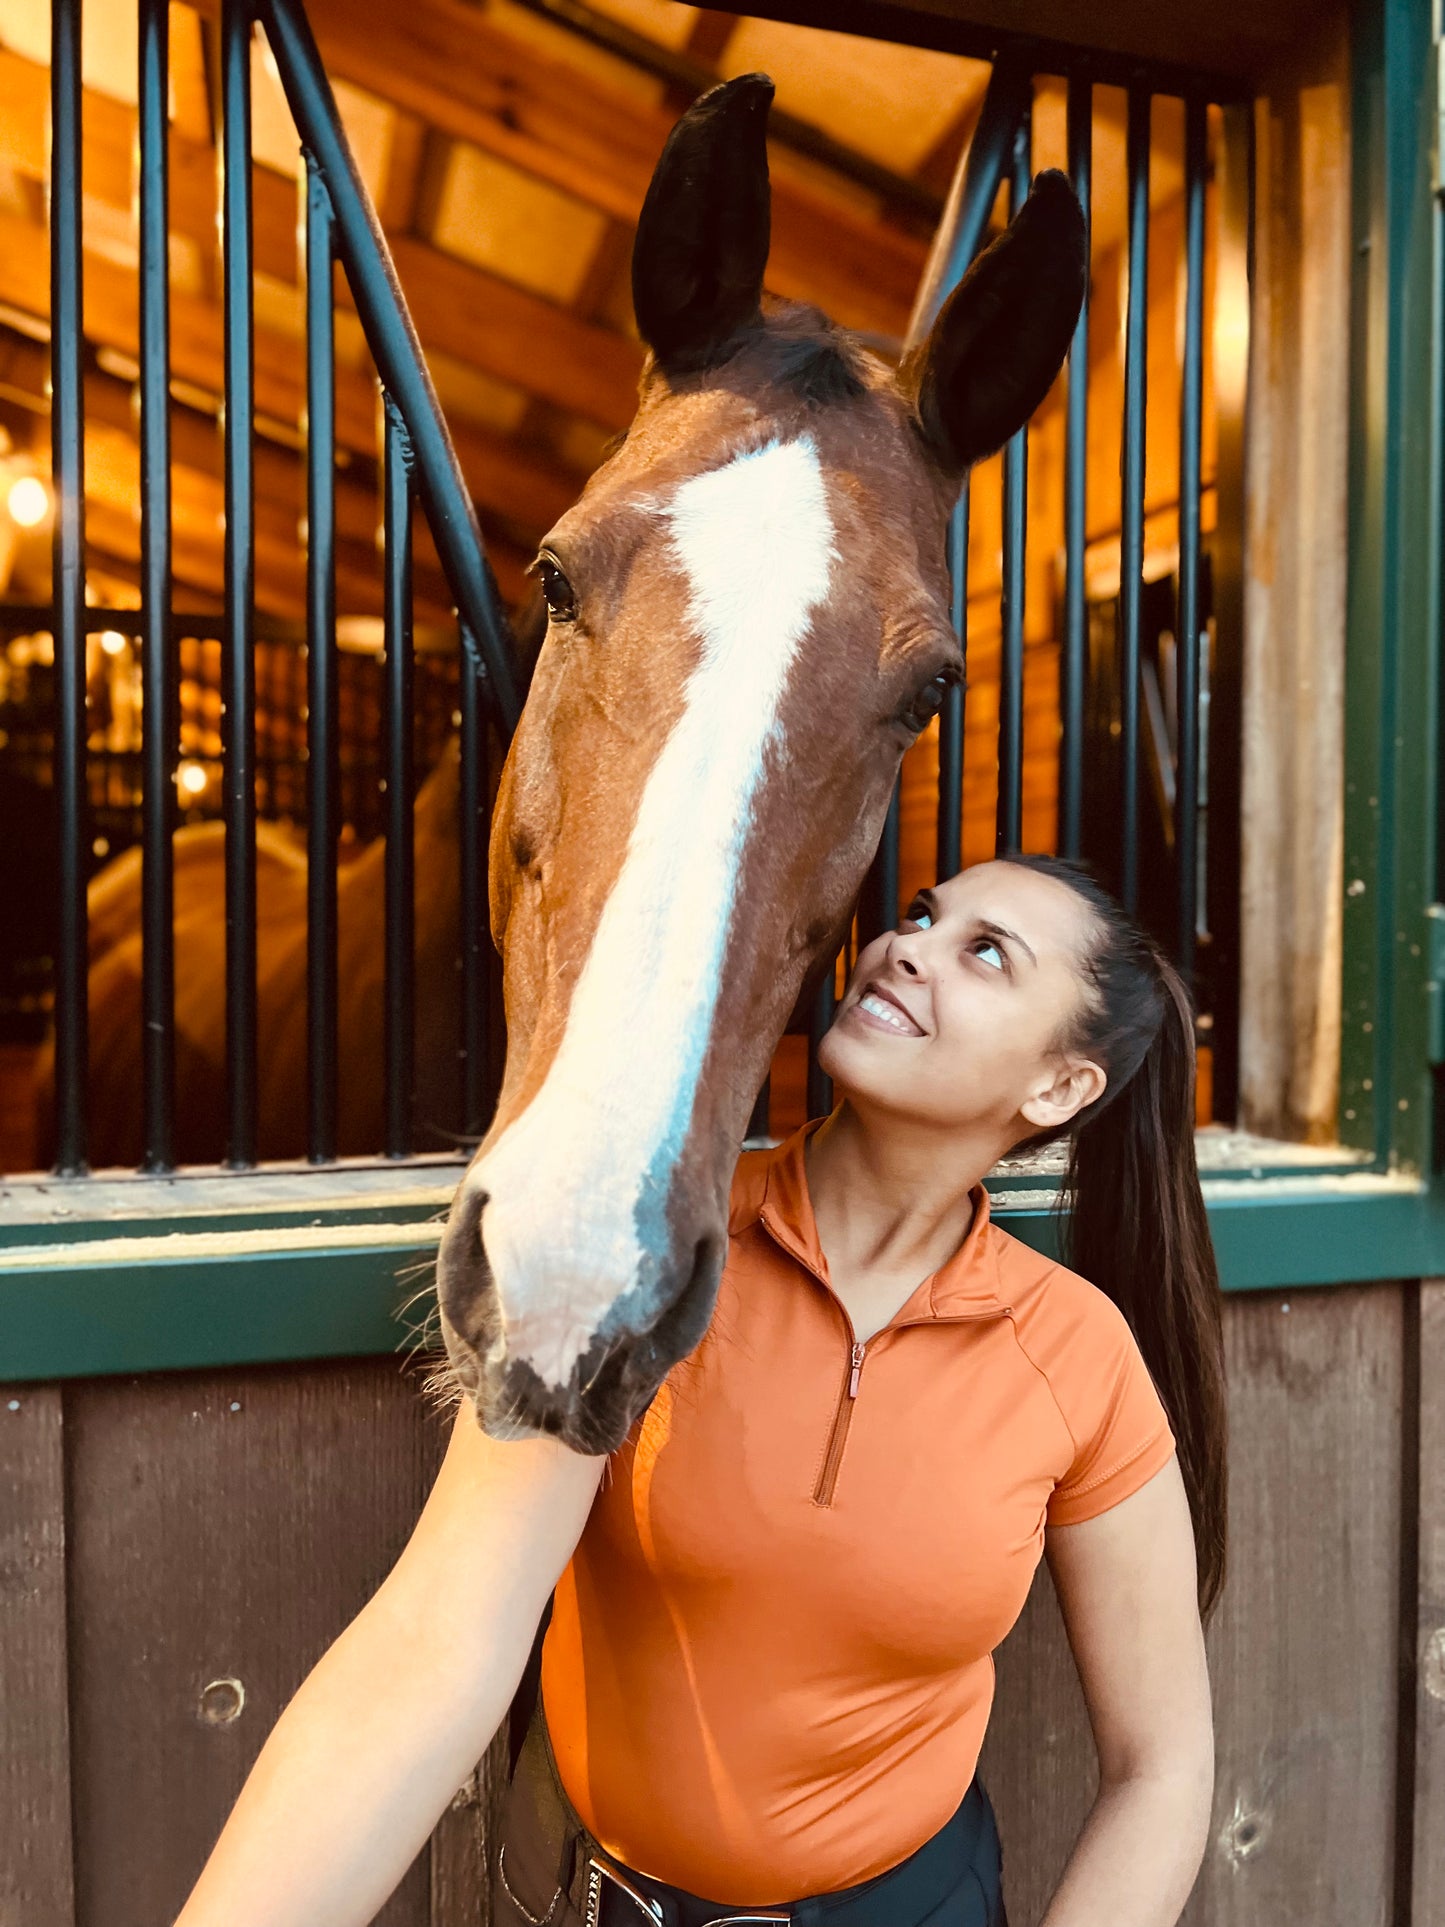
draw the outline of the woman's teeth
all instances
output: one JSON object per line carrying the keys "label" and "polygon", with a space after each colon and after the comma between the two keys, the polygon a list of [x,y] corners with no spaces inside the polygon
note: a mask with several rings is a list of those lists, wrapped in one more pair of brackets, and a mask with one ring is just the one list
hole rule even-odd
{"label": "woman's teeth", "polygon": [[869,991],[860,998],[860,1007],[873,1016],[885,1022],[903,1034],[910,1035],[921,1034],[917,1026],[912,1023],[895,1007]]}

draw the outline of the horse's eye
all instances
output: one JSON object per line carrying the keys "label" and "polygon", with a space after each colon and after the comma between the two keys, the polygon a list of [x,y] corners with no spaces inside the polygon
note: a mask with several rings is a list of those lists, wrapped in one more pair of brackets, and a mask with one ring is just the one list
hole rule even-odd
{"label": "horse's eye", "polygon": [[544,551],[539,557],[536,566],[543,594],[551,620],[559,623],[572,621],[577,613],[576,596],[571,584],[560,566],[551,554]]}
{"label": "horse's eye", "polygon": [[941,708],[948,690],[958,678],[948,673],[940,673],[918,690],[900,713],[899,722],[915,735],[920,733]]}

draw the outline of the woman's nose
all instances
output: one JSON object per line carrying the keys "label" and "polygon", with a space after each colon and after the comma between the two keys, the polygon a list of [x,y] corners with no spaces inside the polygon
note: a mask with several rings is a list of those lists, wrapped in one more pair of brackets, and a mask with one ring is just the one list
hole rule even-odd
{"label": "woman's nose", "polygon": [[887,954],[890,962],[897,965],[904,973],[914,978],[921,978],[924,974],[919,961],[913,953],[913,946],[918,932],[894,932],[889,941]]}

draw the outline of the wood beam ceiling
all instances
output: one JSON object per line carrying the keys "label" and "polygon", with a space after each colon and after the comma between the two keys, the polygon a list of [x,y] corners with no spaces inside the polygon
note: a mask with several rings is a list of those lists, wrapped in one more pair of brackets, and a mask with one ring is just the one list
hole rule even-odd
{"label": "wood beam ceiling", "polygon": [[[621,220],[635,223],[653,167],[675,117],[665,108],[608,89],[593,77],[514,38],[462,0],[415,0],[402,11],[379,0],[311,0],[307,10],[328,72],[348,80]],[[901,338],[925,259],[926,243],[791,175],[780,165],[774,176],[769,285],[785,296],[815,301],[844,324]]]}
{"label": "wood beam ceiling", "polygon": [[[530,547],[580,490],[580,479],[512,449],[498,439],[463,424],[453,434],[469,487],[481,508],[507,517]],[[173,291],[171,299],[172,374],[217,399],[223,390],[221,308],[215,303]],[[139,351],[134,273],[87,248],[84,275],[85,322],[87,339],[134,357]],[[43,320],[49,309],[48,236],[44,227],[0,211],[0,302]],[[257,413],[277,423],[294,444],[306,396],[301,341],[258,325],[255,332]],[[373,378],[338,366],[336,382],[338,444],[373,461],[378,450],[378,392]]]}
{"label": "wood beam ceiling", "polygon": [[[424,342],[611,429],[623,427],[634,413],[641,346],[616,332],[583,323],[560,307],[475,266],[457,260],[413,237],[395,236],[393,246],[409,306]],[[48,69],[0,48],[0,158],[34,181],[44,182],[47,162]],[[93,89],[84,94],[83,191],[109,206],[129,211],[134,203],[135,110]],[[211,258],[217,251],[217,167],[215,150],[173,133],[171,138],[170,226]],[[298,285],[298,187],[267,167],[252,169],[255,262],[258,272],[289,286]],[[580,477],[567,484],[575,494]]]}

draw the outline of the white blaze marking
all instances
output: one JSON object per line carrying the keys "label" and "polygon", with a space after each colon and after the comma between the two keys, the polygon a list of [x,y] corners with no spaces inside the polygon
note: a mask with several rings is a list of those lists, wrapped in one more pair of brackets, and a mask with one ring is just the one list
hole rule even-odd
{"label": "white blaze marking", "polygon": [[[544,1082],[528,1107],[477,1167],[470,1182],[488,1195],[480,1228],[515,1351],[550,1385],[564,1386],[611,1307],[632,1287],[655,1282],[654,1258],[663,1242],[667,1177],[689,1130],[696,1085],[711,1031],[740,864],[781,699],[800,643],[829,586],[834,535],[815,444],[809,436],[761,448],[683,484],[661,512],[690,585],[689,612],[702,652],[686,686],[683,711],[646,781],[626,853],[571,1000],[565,1033]],[[654,1219],[651,1240],[639,1228],[639,1217]]]}

